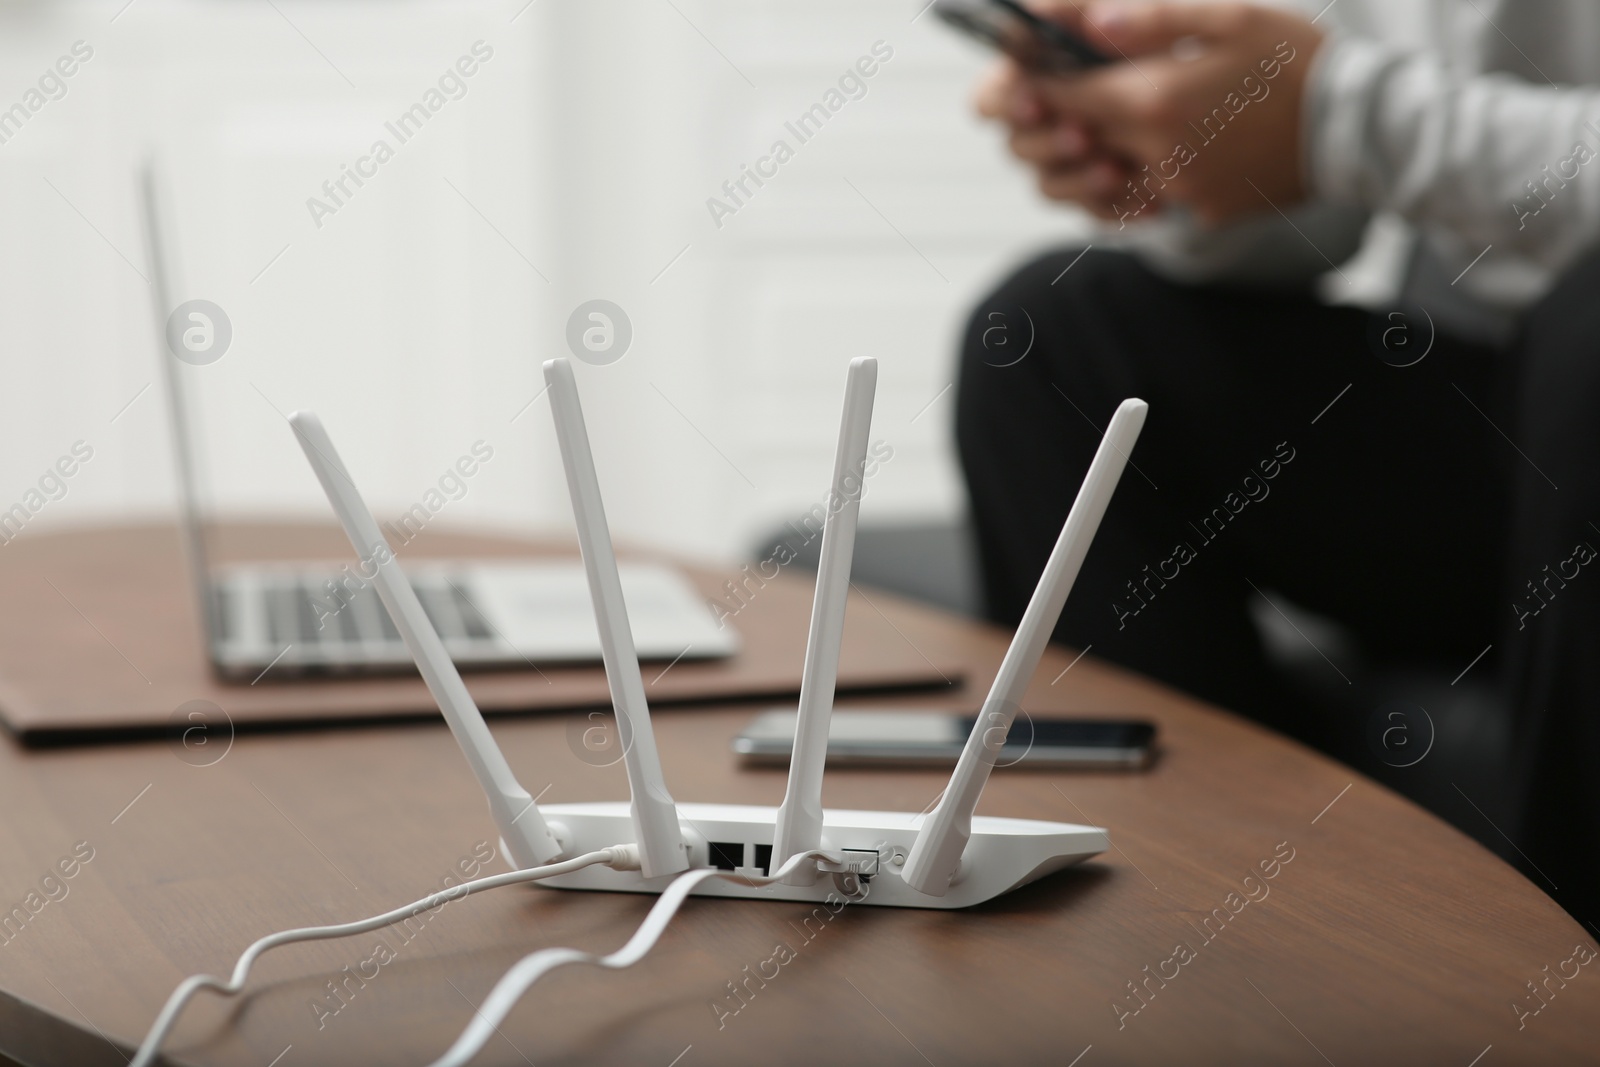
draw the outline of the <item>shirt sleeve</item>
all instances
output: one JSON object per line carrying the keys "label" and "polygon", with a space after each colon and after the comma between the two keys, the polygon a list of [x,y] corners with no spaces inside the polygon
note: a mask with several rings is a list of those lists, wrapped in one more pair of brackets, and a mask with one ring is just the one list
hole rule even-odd
{"label": "shirt sleeve", "polygon": [[1326,201],[1393,213],[1420,226],[1442,228],[1474,243],[1492,243],[1550,268],[1561,267],[1600,234],[1600,90],[1536,85],[1505,74],[1467,76],[1450,72],[1436,57],[1356,37],[1334,37],[1325,42],[1308,80],[1305,118],[1306,164],[1314,195]]}

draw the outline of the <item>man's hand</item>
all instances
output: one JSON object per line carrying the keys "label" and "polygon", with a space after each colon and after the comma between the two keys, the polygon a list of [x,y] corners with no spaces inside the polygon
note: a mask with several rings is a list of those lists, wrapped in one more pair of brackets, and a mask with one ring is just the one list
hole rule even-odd
{"label": "man's hand", "polygon": [[1046,196],[1077,202],[1100,216],[1128,221],[1158,213],[1164,203],[1186,204],[1202,222],[1217,224],[1248,213],[1285,208],[1305,198],[1300,119],[1305,78],[1322,36],[1307,20],[1282,10],[1235,3],[1099,4],[1084,15],[1073,3],[1051,2],[1035,9],[1073,28],[1122,62],[1069,76],[1025,73],[1008,64],[983,90],[979,109],[1011,125],[1013,152],[1036,167]]}
{"label": "man's hand", "polygon": [[1052,199],[1076,203],[1104,219],[1117,219],[1115,200],[1127,194],[1125,186],[1132,173],[1129,161],[1108,152],[1086,123],[1056,115],[1045,101],[1038,83],[1010,59],[1003,59],[979,87],[976,100],[977,111],[983,116],[1005,124],[1010,130],[1009,144],[1014,155],[1035,167],[1040,192]]}

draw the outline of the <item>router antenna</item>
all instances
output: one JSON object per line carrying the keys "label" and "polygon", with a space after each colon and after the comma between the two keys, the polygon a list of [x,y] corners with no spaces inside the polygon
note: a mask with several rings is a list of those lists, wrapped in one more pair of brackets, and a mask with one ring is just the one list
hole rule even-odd
{"label": "router antenna", "polygon": [[564,850],[531,796],[520,786],[399,564],[315,413],[300,410],[289,417],[290,425],[362,563],[363,573],[375,564],[373,580],[380,597],[487,798],[490,811],[511,861],[521,870],[539,866],[560,856]]}
{"label": "router antenna", "polygon": [[[821,848],[823,827],[822,786],[831,711],[834,700],[860,502],[864,489],[866,456],[877,376],[877,360],[863,356],[850,362],[832,483],[826,501],[826,511],[815,594],[800,688],[797,720],[786,794],[777,814],[771,870],[779,869],[791,856]],[[785,880],[791,885],[808,885],[816,881],[816,864],[803,864]]]}
{"label": "router antenna", "polygon": [[543,364],[560,449],[575,514],[579,542],[595,610],[607,680],[612,697],[632,799],[631,816],[646,880],[687,870],[688,858],[675,804],[665,784],[652,730],[645,692],[592,453],[572,367],[566,358],[557,358]]}
{"label": "router antenna", "polygon": [[1127,399],[1118,407],[1103,438],[965,746],[945,792],[920,829],[901,872],[905,882],[918,892],[937,897],[946,894],[970,837],[973,814],[1024,693],[1034,673],[1144,423],[1148,407],[1141,399]]}

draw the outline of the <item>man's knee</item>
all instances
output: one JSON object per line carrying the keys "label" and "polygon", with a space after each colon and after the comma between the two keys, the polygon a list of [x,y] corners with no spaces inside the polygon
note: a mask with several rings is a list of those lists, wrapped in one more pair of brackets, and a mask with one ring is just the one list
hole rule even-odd
{"label": "man's knee", "polygon": [[1009,465],[1014,449],[1036,441],[1069,402],[1106,409],[1131,391],[1122,389],[1139,346],[1128,344],[1127,325],[1160,300],[1156,289],[1164,285],[1128,254],[1073,248],[1042,256],[1021,266],[982,300],[969,318],[963,346],[956,403],[956,442],[968,480],[990,476]]}

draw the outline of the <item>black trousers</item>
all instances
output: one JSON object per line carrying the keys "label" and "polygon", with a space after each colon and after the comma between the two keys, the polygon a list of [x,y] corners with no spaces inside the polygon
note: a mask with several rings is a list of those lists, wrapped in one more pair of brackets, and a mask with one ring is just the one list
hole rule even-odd
{"label": "black trousers", "polygon": [[[1056,631],[1056,638],[1303,737],[1317,737],[1265,655],[1250,613],[1288,599],[1344,624],[1373,660],[1430,665],[1452,677],[1492,645],[1472,673],[1498,677],[1514,719],[1513,822],[1504,828],[1543,876],[1535,880],[1583,920],[1600,921],[1600,560],[1600,256],[1578,265],[1525,319],[1518,340],[1504,350],[1436,333],[1419,308],[1385,315],[1320,305],[1309,296],[1173,284],[1123,254],[1069,251],[1046,256],[1009,277],[974,313],[964,340],[957,422],[991,617],[1008,625],[1018,621],[1113,408],[1130,395],[1150,402],[1149,420]],[[1355,667],[1329,655],[1326,678],[1336,687]]]}

